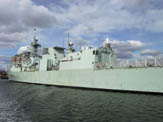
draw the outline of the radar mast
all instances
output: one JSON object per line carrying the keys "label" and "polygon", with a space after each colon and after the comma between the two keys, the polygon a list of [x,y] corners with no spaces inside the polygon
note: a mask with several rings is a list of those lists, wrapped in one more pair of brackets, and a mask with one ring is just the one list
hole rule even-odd
{"label": "radar mast", "polygon": [[[32,49],[33,47],[33,52],[34,56],[37,56],[38,48],[42,46],[38,43],[38,39],[36,38],[36,34],[34,34],[34,38],[32,44],[31,42]],[[36,28],[34,28],[34,32],[36,32]]]}

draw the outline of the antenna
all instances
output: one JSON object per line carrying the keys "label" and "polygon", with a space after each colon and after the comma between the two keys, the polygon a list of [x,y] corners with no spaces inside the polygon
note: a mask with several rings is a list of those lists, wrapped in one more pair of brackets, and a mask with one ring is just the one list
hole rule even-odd
{"label": "antenna", "polygon": [[63,48],[64,46],[64,38],[63,40]]}
{"label": "antenna", "polygon": [[36,33],[37,29],[36,28],[32,29],[34,30],[34,40],[36,40]]}
{"label": "antenna", "polygon": [[68,33],[68,44],[69,42],[69,31]]}

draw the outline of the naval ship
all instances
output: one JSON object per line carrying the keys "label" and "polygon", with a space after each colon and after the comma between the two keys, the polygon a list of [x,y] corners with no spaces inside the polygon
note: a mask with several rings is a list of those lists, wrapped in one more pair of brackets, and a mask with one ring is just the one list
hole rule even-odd
{"label": "naval ship", "polygon": [[128,61],[124,67],[117,59],[116,55],[110,43],[109,39],[106,39],[101,47],[96,48],[87,46],[82,47],[79,51],[75,51],[74,44],[70,41],[68,44],[67,49],[60,47],[56,46],[42,49],[42,54],[38,54],[38,49],[42,46],[38,43],[38,39],[34,38],[34,40],[32,41],[30,50],[22,52],[14,56],[13,57],[11,63],[11,67],[8,72],[8,76],[10,81],[15,81],[28,83],[41,84],[60,86],[70,87],[85,88],[99,89],[112,90],[144,92],[159,93],[163,93],[163,68],[157,60],[152,64],[151,64],[146,60],[143,65],[139,65],[138,60],[136,64],[129,64]]}

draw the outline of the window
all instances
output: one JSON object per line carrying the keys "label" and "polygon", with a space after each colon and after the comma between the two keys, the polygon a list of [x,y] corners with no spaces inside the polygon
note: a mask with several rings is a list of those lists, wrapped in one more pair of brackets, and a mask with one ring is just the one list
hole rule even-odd
{"label": "window", "polygon": [[98,49],[96,52],[96,55],[98,55],[99,51],[98,53]]}
{"label": "window", "polygon": [[95,55],[96,51],[94,49],[93,51],[93,55]]}

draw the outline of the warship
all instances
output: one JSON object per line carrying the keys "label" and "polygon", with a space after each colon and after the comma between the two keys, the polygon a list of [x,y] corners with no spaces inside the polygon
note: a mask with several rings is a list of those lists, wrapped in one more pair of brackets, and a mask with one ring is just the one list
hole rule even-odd
{"label": "warship", "polygon": [[163,93],[163,68],[155,58],[154,63],[150,64],[147,59],[144,61],[144,65],[142,65],[137,60],[135,64],[126,63],[125,66],[117,60],[115,51],[113,50],[109,39],[107,38],[102,46],[97,48],[94,47],[84,46],[78,51],[76,52],[72,42],[70,40],[68,43],[67,49],[57,46],[42,49],[42,54],[38,54],[38,49],[42,46],[38,43],[38,39],[34,38],[34,39],[30,47],[26,47],[27,49],[14,56],[13,57],[11,63],[11,67],[8,72],[8,76],[10,81],[15,81],[29,83],[51,85],[69,87],[86,88],[99,89],[112,90],[129,91],[140,92],[159,93]]}

